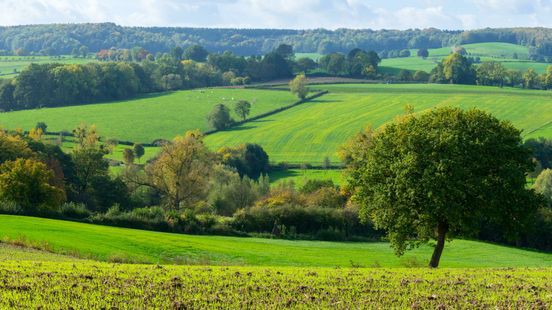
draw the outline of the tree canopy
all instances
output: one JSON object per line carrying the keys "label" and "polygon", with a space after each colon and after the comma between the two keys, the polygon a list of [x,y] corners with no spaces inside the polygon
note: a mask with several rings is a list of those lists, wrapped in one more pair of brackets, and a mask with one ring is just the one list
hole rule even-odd
{"label": "tree canopy", "polygon": [[445,240],[460,235],[474,235],[480,222],[486,219],[494,219],[514,235],[539,205],[540,201],[533,191],[526,189],[526,175],[533,167],[529,150],[523,147],[520,132],[508,122],[500,121],[489,114],[475,109],[466,111],[456,108],[439,108],[420,115],[411,114],[401,117],[373,133],[365,132],[346,148],[345,155],[349,162],[349,181],[354,194],[353,198],[360,206],[363,221],[371,221],[378,227],[386,230],[390,241],[397,254],[402,255],[408,248],[436,239],[437,244],[430,262],[431,267],[438,267]]}

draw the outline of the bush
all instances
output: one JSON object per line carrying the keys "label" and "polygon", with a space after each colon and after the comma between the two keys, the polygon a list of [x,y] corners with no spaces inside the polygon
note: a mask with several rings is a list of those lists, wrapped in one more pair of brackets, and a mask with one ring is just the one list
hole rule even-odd
{"label": "bush", "polygon": [[60,211],[60,212],[64,217],[76,219],[83,219],[87,218],[93,214],[88,210],[84,204],[79,203],[69,202],[70,203],[65,203],[61,206]]}
{"label": "bush", "polygon": [[360,236],[373,238],[380,235],[369,225],[360,223],[358,217],[358,210],[346,208],[339,209],[306,207],[294,204],[287,204],[279,206],[257,206],[246,210],[244,209],[237,212],[234,216],[233,227],[238,230],[250,233],[271,233],[276,236],[293,237],[298,234],[311,236],[311,238],[327,240],[345,240],[355,236]]}
{"label": "bush", "polygon": [[0,203],[0,213],[6,214],[10,214],[14,215],[23,213],[23,209],[16,203],[12,201],[1,200]]}

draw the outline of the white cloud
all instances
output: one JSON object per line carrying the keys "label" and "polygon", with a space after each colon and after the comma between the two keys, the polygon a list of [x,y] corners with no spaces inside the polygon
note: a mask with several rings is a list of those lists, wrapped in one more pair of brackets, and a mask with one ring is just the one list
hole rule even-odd
{"label": "white cloud", "polygon": [[377,28],[390,28],[397,29],[434,27],[447,29],[518,26],[552,26],[552,0],[474,0],[466,1],[444,0],[413,0],[391,1],[351,0],[152,0],[119,0],[115,1],[95,0],[0,0],[0,24],[5,25],[48,23],[104,22],[109,21],[124,25],[147,26],[245,27],[252,28]]}

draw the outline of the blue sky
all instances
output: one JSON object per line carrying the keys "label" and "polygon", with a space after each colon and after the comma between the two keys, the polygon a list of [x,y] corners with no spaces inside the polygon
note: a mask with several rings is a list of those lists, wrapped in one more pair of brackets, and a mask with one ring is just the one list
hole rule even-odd
{"label": "blue sky", "polygon": [[0,0],[0,25],[37,24],[46,23],[113,22],[121,25],[140,26],[234,27],[241,28],[292,28],[296,29],[325,28],[333,29],[338,28],[405,29],[412,28],[470,29],[489,27],[537,26],[552,27],[552,0],[471,0],[461,1],[445,0],[441,1],[425,0],[384,1],[354,0],[164,0]]}

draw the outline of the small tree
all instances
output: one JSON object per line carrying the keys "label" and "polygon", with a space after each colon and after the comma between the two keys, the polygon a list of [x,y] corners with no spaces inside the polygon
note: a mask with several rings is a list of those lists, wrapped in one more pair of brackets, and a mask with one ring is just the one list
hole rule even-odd
{"label": "small tree", "polygon": [[139,162],[142,157],[143,157],[145,153],[145,149],[144,149],[143,145],[139,144],[134,144],[133,148],[134,154],[134,155],[138,160]]}
{"label": "small tree", "polygon": [[298,75],[289,83],[290,91],[302,100],[304,100],[308,94],[309,90],[307,86],[308,82],[306,76],[302,74]]}
{"label": "small tree", "polygon": [[135,155],[133,150],[129,148],[125,148],[123,151],[123,156],[124,162],[127,166],[134,165]]}
{"label": "small tree", "polygon": [[207,118],[210,126],[218,130],[222,130],[227,128],[234,122],[230,115],[230,110],[225,105],[221,104],[216,104],[213,108]]}
{"label": "small tree", "polygon": [[371,220],[377,228],[385,229],[396,253],[401,256],[407,249],[433,239],[437,241],[429,266],[438,267],[446,239],[458,234],[473,236],[483,219],[502,224],[513,236],[521,231],[526,221],[540,205],[539,199],[532,190],[526,189],[526,175],[533,167],[530,151],[523,147],[520,132],[509,123],[499,120],[484,112],[475,109],[466,111],[456,108],[440,108],[421,115],[409,114],[384,127],[375,133],[364,132],[361,138],[355,138],[359,143],[350,144],[350,149],[346,154],[351,161],[348,181],[354,194],[353,199],[361,206],[360,215],[363,221]]}
{"label": "small tree", "polygon": [[241,120],[245,120],[250,113],[251,105],[248,101],[242,100],[241,100],[237,102],[234,108],[235,113],[243,119]]}
{"label": "small tree", "polygon": [[44,134],[48,133],[47,132],[47,127],[48,127],[46,123],[44,122],[37,122],[36,126],[35,124],[35,129],[41,129]]}
{"label": "small tree", "polygon": [[326,156],[323,161],[323,168],[327,170],[327,169],[331,168],[331,162],[329,157],[327,156]]}
{"label": "small tree", "polygon": [[429,56],[429,52],[426,48],[422,48],[417,51],[417,56],[420,57],[424,58],[424,59],[428,57]]}

